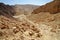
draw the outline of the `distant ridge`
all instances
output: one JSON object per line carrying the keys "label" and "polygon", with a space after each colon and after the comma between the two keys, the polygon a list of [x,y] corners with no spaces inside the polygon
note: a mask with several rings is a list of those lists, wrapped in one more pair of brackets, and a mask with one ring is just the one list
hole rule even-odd
{"label": "distant ridge", "polygon": [[32,11],[39,7],[40,6],[29,4],[24,4],[26,5],[21,4],[12,5],[14,6],[14,9],[16,13],[15,15],[18,15],[23,14],[28,15],[32,13]]}

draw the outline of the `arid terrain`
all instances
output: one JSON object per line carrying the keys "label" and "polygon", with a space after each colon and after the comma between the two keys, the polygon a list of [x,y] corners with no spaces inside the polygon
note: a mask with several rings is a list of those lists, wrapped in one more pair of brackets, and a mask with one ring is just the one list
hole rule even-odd
{"label": "arid terrain", "polygon": [[51,2],[41,6],[33,5],[7,5],[3,3],[0,3],[0,40],[60,40],[60,7],[59,3],[60,5],[60,0],[55,0]]}

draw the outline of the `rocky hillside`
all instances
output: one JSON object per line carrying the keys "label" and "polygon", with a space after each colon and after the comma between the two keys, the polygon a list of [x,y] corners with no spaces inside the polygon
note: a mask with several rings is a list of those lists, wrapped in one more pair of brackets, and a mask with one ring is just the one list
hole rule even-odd
{"label": "rocky hillside", "polygon": [[[57,24],[54,22],[49,23],[45,22],[40,22],[40,24],[35,23],[32,21],[28,20],[26,16],[24,15],[20,15],[19,20],[19,21],[14,20],[1,15],[0,18],[0,40],[60,40],[60,29],[59,31],[60,27],[60,24],[58,22]],[[15,15],[15,17],[16,17],[16,16]],[[12,22],[12,20],[13,20],[13,21]],[[59,20],[59,22],[60,22],[60,21]]]}
{"label": "rocky hillside", "polygon": [[42,12],[49,12],[55,14],[53,13],[57,13],[60,12],[60,0],[55,0],[51,2],[41,6],[33,11],[32,13],[36,14]]}
{"label": "rocky hillside", "polygon": [[[4,15],[7,16],[10,15],[8,16],[13,16],[15,12],[13,8],[14,7],[12,7],[8,5],[3,4],[5,3],[0,3],[0,15]],[[6,14],[7,14],[7,15],[6,15]]]}

